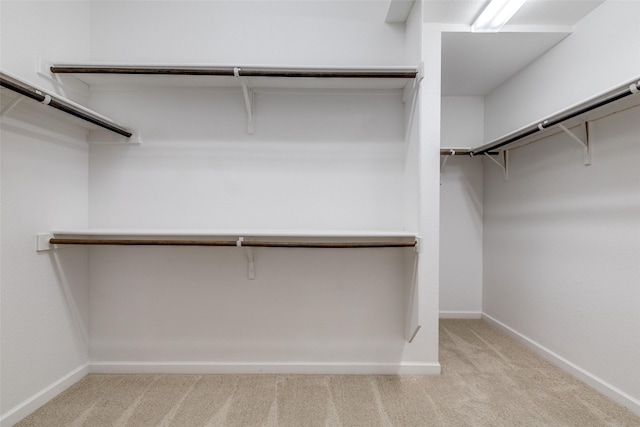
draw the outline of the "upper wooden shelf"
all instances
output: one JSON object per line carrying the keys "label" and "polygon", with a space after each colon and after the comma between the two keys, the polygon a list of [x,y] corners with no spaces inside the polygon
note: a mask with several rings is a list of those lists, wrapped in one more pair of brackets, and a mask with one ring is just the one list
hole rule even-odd
{"label": "upper wooden shelf", "polygon": [[330,89],[401,89],[418,77],[420,72],[418,67],[339,67],[261,66],[245,65],[241,66],[195,65],[134,65],[56,64],[49,67],[52,74],[70,74],[90,85],[182,86],[201,87],[238,87],[244,81],[257,88]]}
{"label": "upper wooden shelf", "polygon": [[72,230],[55,230],[49,233],[37,235],[37,251],[50,250],[54,244],[109,245],[215,246],[274,247],[341,248],[409,247],[416,247],[419,241],[418,235],[414,232],[398,231],[330,230],[303,230],[285,229],[281,230],[251,229],[242,230],[190,229],[76,229]]}
{"label": "upper wooden shelf", "polygon": [[216,237],[267,237],[290,238],[334,238],[338,239],[369,238],[389,239],[400,238],[418,238],[417,233],[406,231],[352,230],[309,230],[287,229],[73,229],[69,230],[54,230],[50,233],[57,236],[112,237],[147,237],[151,238],[160,237],[201,237],[205,238]]}
{"label": "upper wooden shelf", "polygon": [[73,117],[73,121],[80,121],[90,129],[97,128],[101,128],[125,137],[129,138],[134,134],[131,130],[98,113],[61,96],[38,87],[27,81],[3,71],[0,71],[0,85],[2,89],[0,98],[2,103],[1,116],[7,114],[21,103],[23,99],[27,99],[27,104],[36,106],[44,111],[51,111],[59,117]]}

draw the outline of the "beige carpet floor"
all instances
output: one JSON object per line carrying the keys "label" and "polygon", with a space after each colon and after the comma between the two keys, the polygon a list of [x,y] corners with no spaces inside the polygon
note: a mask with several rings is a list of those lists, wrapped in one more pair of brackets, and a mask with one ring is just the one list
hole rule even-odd
{"label": "beige carpet floor", "polygon": [[640,426],[640,418],[537,356],[509,337],[480,320],[442,320],[440,328],[440,346],[441,376],[351,376],[329,375],[89,375],[20,423],[19,427],[36,426],[182,426],[468,426]]}

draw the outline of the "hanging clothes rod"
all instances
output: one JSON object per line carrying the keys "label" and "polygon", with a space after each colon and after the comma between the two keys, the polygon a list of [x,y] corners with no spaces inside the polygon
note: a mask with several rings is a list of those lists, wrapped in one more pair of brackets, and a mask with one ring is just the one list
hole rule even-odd
{"label": "hanging clothes rod", "polygon": [[132,137],[132,132],[128,129],[118,125],[106,118],[83,107],[59,98],[33,86],[15,77],[9,75],[0,71],[0,85],[19,94],[61,111],[108,130],[126,137]]}
{"label": "hanging clothes rod", "polygon": [[571,119],[622,99],[640,92],[640,81],[636,81],[610,95],[603,98],[599,97],[587,104],[577,108],[566,110],[558,116],[553,116],[546,119],[537,124],[525,129],[510,136],[505,139],[500,139],[471,151],[469,156],[477,156],[488,153],[492,150],[497,150],[527,137],[543,131],[551,127]]}
{"label": "hanging clothes rod", "polygon": [[[470,154],[473,150],[471,149],[459,149],[443,148],[441,149],[440,150],[440,155],[443,156],[469,156]],[[494,151],[490,152],[485,153],[487,154],[492,155],[499,155],[499,151]]]}
{"label": "hanging clothes rod", "polygon": [[227,240],[219,241],[191,240],[149,239],[92,239],[70,238],[52,238],[48,240],[50,245],[113,245],[136,246],[201,246],[224,247],[251,247],[294,248],[379,248],[412,247],[416,247],[416,241],[366,242],[282,242],[256,241],[231,241]]}
{"label": "hanging clothes rod", "polygon": [[419,72],[416,68],[385,68],[375,69],[363,68],[349,69],[331,68],[325,69],[303,68],[239,67],[173,66],[122,66],[78,65],[52,65],[49,70],[55,74],[123,74],[146,75],[173,75],[196,76],[269,77],[310,78],[395,78],[404,79],[415,78]]}

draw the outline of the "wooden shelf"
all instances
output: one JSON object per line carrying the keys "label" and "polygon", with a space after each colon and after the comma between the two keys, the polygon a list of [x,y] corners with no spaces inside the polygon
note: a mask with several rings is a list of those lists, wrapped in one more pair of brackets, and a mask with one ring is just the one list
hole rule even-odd
{"label": "wooden shelf", "polygon": [[72,122],[90,130],[105,129],[126,138],[133,137],[133,132],[129,129],[98,113],[56,94],[44,90],[22,79],[0,70],[0,84],[1,88],[0,97],[3,117],[13,111],[27,110],[32,114],[34,107],[39,113],[52,115],[56,119],[71,120]]}
{"label": "wooden shelf", "polygon": [[88,245],[102,245],[209,246],[316,248],[370,248],[393,247],[416,247],[420,237],[415,233],[399,231],[294,230],[241,230],[147,229],[79,229],[77,230],[57,230],[37,236],[37,251],[55,249],[58,244]]}
{"label": "wooden shelf", "polygon": [[210,246],[267,247],[338,248],[415,247],[419,239],[416,234],[402,231],[340,231],[290,230],[184,230],[178,229],[166,230],[122,229],[83,229],[79,230],[59,230],[37,235],[37,251],[54,249],[59,244],[90,245],[99,245]]}
{"label": "wooden shelf", "polygon": [[109,64],[51,64],[47,71],[58,76],[72,76],[92,87],[100,87],[104,90],[129,88],[134,91],[143,88],[172,88],[181,87],[204,88],[229,88],[236,89],[243,94],[247,113],[247,133],[254,133],[253,115],[254,111],[254,92],[259,91],[281,90],[296,91],[321,91],[334,90],[342,94],[346,90],[371,93],[371,91],[391,91],[402,93],[405,89],[414,90],[422,77],[421,67],[398,66],[374,67],[328,67],[244,65],[235,66],[225,65]]}
{"label": "wooden shelf", "polygon": [[[247,277],[250,281],[256,278],[254,255],[254,248],[323,248],[327,249],[358,248],[391,248],[410,249],[415,251],[415,270],[420,250],[420,238],[416,233],[404,231],[302,230],[248,230],[178,229],[76,229],[72,230],[57,230],[36,236],[36,251],[47,251],[70,245],[116,245],[191,246],[236,247],[244,251],[247,261]],[[420,328],[416,278],[415,272],[410,285],[411,289],[407,296],[407,316],[405,320],[405,338],[410,344]]]}
{"label": "wooden shelf", "polygon": [[236,237],[240,236],[257,237],[290,237],[313,238],[414,238],[418,237],[417,233],[405,231],[383,231],[361,230],[306,230],[284,229],[73,229],[71,230],[55,230],[50,233],[55,235],[76,236],[109,237],[118,236],[143,237]]}
{"label": "wooden shelf", "polygon": [[327,89],[402,89],[409,83],[414,81],[420,74],[418,67],[311,67],[289,66],[284,67],[243,65],[239,66],[217,65],[186,65],[76,64],[57,64],[50,67],[51,73],[71,75],[91,86],[182,87],[241,87],[243,82],[254,88]]}

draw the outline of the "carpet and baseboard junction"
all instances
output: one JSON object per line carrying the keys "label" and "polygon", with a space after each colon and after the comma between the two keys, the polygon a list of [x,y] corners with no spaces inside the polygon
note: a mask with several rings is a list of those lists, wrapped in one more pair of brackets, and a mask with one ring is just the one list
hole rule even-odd
{"label": "carpet and baseboard junction", "polygon": [[416,426],[640,426],[639,417],[545,360],[484,320],[464,320],[442,319],[440,323],[440,360],[443,372],[440,376],[384,375],[157,375],[153,374],[103,375],[88,375],[19,423],[18,427],[39,426],[181,426]]}

